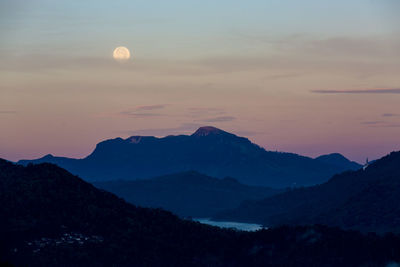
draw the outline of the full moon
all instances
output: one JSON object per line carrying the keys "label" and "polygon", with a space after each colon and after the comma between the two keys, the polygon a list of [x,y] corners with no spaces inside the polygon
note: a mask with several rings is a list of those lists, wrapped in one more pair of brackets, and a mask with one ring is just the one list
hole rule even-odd
{"label": "full moon", "polygon": [[128,48],[122,46],[115,48],[115,50],[113,52],[113,58],[118,61],[125,61],[129,59],[130,57],[130,52]]}

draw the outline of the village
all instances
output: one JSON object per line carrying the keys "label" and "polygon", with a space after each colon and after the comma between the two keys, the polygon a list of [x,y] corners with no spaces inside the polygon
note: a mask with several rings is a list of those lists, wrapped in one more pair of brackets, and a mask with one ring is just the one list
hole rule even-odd
{"label": "village", "polygon": [[95,235],[87,236],[80,233],[71,232],[67,233],[63,233],[61,237],[57,238],[51,238],[43,237],[39,239],[27,242],[26,241],[27,246],[31,248],[33,253],[38,253],[42,249],[51,246],[77,245],[82,246],[89,243],[100,243],[104,241],[103,237]]}

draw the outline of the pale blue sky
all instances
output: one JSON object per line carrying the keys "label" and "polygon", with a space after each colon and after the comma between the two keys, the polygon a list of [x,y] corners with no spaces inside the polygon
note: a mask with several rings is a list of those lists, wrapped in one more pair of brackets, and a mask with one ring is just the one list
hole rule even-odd
{"label": "pale blue sky", "polygon": [[0,49],[20,53],[44,52],[49,53],[73,53],[97,56],[104,56],[104,52],[121,43],[138,50],[138,56],[151,57],[181,58],[231,53],[247,53],[246,49],[241,49],[247,37],[265,38],[271,41],[298,35],[304,35],[312,38],[383,36],[398,34],[400,20],[393,10],[399,10],[400,5],[394,0],[370,0],[330,1],[326,0],[288,1],[271,0],[267,1],[230,1],[224,0],[214,1],[210,0],[200,1],[122,1],[88,0],[83,1],[21,0],[1,0],[1,25],[0,32],[2,37]]}

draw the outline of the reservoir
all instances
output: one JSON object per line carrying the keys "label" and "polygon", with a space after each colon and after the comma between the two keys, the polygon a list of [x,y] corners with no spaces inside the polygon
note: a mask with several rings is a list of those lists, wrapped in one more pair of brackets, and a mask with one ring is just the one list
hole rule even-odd
{"label": "reservoir", "polygon": [[220,221],[213,221],[207,218],[194,218],[193,220],[201,223],[219,227],[222,228],[233,228],[238,230],[247,231],[256,231],[264,228],[259,224],[243,223],[236,222]]}

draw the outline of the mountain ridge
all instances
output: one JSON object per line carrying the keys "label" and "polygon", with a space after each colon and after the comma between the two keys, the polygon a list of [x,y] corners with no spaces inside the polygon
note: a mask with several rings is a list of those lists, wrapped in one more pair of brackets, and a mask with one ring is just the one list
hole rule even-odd
{"label": "mountain ridge", "polygon": [[106,190],[115,194],[132,204],[145,207],[162,208],[183,217],[206,218],[210,217],[220,211],[237,207],[243,201],[249,199],[261,199],[281,192],[281,190],[263,187],[248,186],[240,183],[236,179],[228,177],[220,179],[201,174],[195,171],[167,175],[148,179],[141,179],[130,181],[125,180],[92,183],[97,187]]}
{"label": "mountain ridge", "polygon": [[347,168],[352,169],[362,168],[360,167],[363,166],[354,161],[351,161],[349,160],[341,154],[339,153],[329,153],[331,154],[327,154],[316,157],[315,159],[320,161],[334,165],[343,166],[347,166]]}
{"label": "mountain ridge", "polygon": [[238,208],[217,214],[215,219],[242,221],[257,223],[261,223],[267,226],[275,226],[285,224],[293,225],[306,224],[323,224],[364,231],[389,232],[387,231],[400,232],[400,209],[397,204],[400,200],[400,152],[393,152],[388,155],[374,162],[364,169],[346,172],[334,176],[326,182],[315,186],[296,189],[257,201],[248,201],[241,204]]}
{"label": "mountain ridge", "polygon": [[126,266],[248,266],[274,266],[279,267],[294,266],[387,266],[387,263],[400,261],[400,236],[391,234],[381,238],[375,234],[363,235],[355,231],[345,231],[324,226],[282,227],[254,232],[245,232],[218,228],[179,218],[169,212],[158,209],[141,208],[130,204],[112,194],[99,189],[55,165],[47,163],[25,166],[13,164],[0,159],[0,264],[8,266]]}
{"label": "mountain ridge", "polygon": [[325,181],[335,174],[347,170],[349,166],[339,166],[292,153],[275,152],[269,151],[253,143],[247,138],[238,136],[210,126],[201,127],[191,135],[168,136],[160,138],[149,136],[133,136],[125,139],[117,138],[106,140],[97,144],[93,152],[85,158],[77,159],[47,156],[36,160],[20,160],[20,164],[48,162],[58,165],[83,178],[88,181],[123,180],[130,180],[154,177],[169,174],[193,170],[218,178],[229,176],[237,179],[243,184],[276,187],[289,187],[295,184],[300,186],[317,184]]}
{"label": "mountain ridge", "polygon": [[227,132],[212,126],[204,126],[199,128],[190,136],[203,137],[201,136],[216,135],[222,135],[231,134]]}

